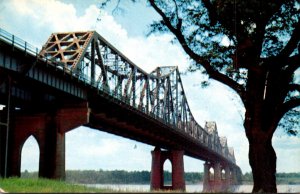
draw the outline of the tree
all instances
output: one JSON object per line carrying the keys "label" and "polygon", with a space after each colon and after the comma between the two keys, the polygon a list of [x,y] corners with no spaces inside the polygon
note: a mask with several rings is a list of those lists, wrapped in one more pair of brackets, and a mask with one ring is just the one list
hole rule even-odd
{"label": "tree", "polygon": [[[254,183],[253,192],[277,192],[276,183],[276,154],[272,146],[272,137],[279,124],[285,127],[289,134],[296,135],[299,122],[300,88],[299,79],[294,76],[300,65],[299,60],[300,44],[299,46],[300,30],[299,20],[300,16],[300,3],[296,0],[253,0],[249,1],[235,0],[204,0],[200,1],[192,0],[147,0],[148,4],[161,16],[161,20],[152,23],[150,33],[161,32],[172,33],[177,41],[193,61],[190,67],[191,71],[200,70],[211,78],[228,86],[239,95],[246,109],[245,115],[244,126],[249,143],[249,161],[252,169]],[[111,1],[107,0],[104,4]]]}

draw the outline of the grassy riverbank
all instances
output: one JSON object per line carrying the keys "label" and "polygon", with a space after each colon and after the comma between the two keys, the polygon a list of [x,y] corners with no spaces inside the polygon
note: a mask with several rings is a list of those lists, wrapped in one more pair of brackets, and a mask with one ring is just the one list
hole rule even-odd
{"label": "grassy riverbank", "polygon": [[74,193],[101,192],[111,192],[111,190],[107,189],[92,188],[74,184],[63,182],[65,181],[60,181],[45,179],[31,179],[13,178],[9,178],[7,179],[0,179],[0,188],[2,188],[5,192],[20,193],[28,192],[29,193]]}

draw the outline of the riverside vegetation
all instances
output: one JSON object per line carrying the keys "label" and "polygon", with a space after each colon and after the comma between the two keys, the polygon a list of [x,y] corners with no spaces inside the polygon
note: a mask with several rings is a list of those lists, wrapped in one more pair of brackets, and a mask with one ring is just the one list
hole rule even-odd
{"label": "riverside vegetation", "polygon": [[1,179],[0,180],[0,186],[5,192],[16,193],[73,193],[102,192],[111,192],[111,189],[107,189],[95,188],[79,185],[77,185],[73,183],[69,183],[62,181],[53,180],[38,178],[40,179],[34,178],[21,178],[11,177],[13,178]]}

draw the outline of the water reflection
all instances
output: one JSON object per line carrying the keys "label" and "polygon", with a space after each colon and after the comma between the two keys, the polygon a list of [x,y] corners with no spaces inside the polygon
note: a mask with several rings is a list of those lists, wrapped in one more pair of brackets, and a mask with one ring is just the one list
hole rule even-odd
{"label": "water reflection", "polygon": [[[113,184],[87,184],[87,186],[92,187],[103,188],[107,188],[111,189],[115,191],[119,191],[136,192],[146,192],[150,191],[150,186],[148,185],[142,185],[122,184],[117,184],[119,185]],[[300,192],[300,185],[279,185],[278,184],[277,189],[279,193],[291,193]],[[250,193],[252,190],[253,185],[239,185],[235,187],[235,192],[241,193],[245,192],[246,193]],[[186,192],[202,192],[203,186],[202,184],[197,184],[193,185],[186,185]]]}

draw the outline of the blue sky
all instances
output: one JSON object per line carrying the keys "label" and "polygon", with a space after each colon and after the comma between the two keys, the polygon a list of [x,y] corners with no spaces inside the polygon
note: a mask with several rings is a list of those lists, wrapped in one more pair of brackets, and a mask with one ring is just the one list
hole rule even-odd
{"label": "blue sky", "polygon": [[[182,72],[188,67],[190,61],[179,45],[169,43],[174,37],[170,34],[157,34],[146,37],[147,27],[151,22],[159,17],[153,10],[141,2],[134,5],[128,1],[120,6],[125,10],[112,15],[111,11],[114,3],[104,10],[99,11],[97,7],[98,0],[87,0],[83,1],[77,0],[12,0],[6,1],[0,0],[0,27],[7,31],[40,48],[45,43],[52,32],[96,30],[98,32],[135,63],[148,72],[158,66],[169,65],[177,65]],[[151,151],[154,147],[106,133],[83,127],[79,127],[66,134],[66,169],[97,169],[112,170],[116,169],[133,170],[151,170]],[[243,172],[250,172],[250,168],[248,160],[248,142],[245,135],[243,125],[244,109],[238,96],[232,91],[218,82],[211,81],[210,87],[204,89],[199,85],[204,76],[197,72],[192,74],[188,73],[182,77],[184,87],[190,107],[199,124],[203,126],[206,121],[217,121],[219,136],[227,136],[229,146],[234,147],[236,160]],[[300,138],[287,136],[280,128],[274,135],[273,144],[277,154],[278,161],[277,172],[300,172]],[[24,145],[22,153],[22,170],[36,171],[38,163],[38,147],[34,139],[30,138]],[[193,159],[186,157],[184,159],[186,171],[203,172],[203,161]]]}

